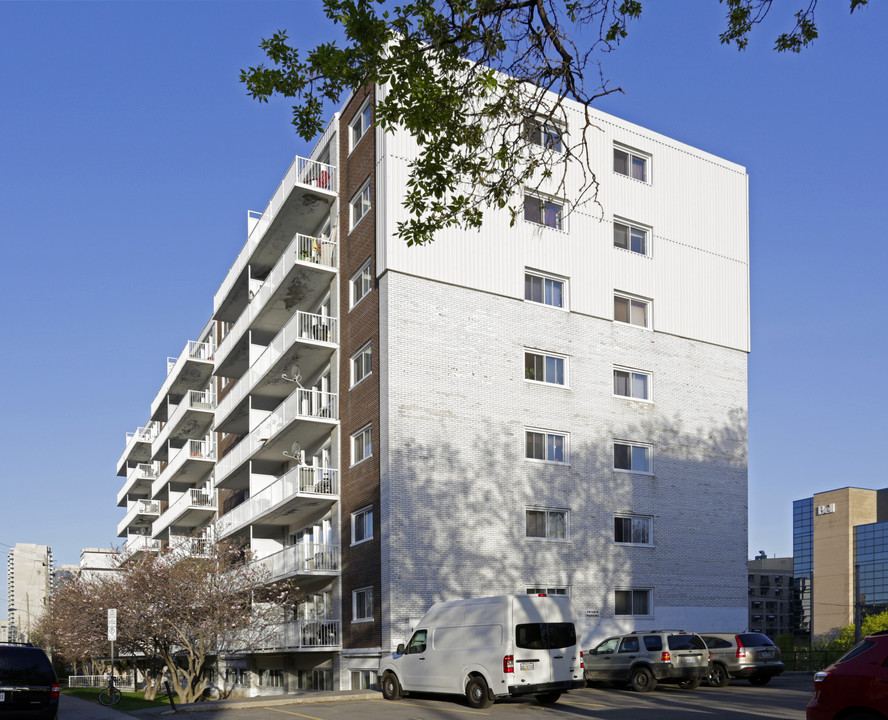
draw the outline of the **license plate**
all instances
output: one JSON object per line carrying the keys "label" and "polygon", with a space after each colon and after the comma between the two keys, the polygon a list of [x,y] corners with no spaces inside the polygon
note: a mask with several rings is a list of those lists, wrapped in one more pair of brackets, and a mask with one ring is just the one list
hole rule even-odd
{"label": "license plate", "polygon": [[4,702],[5,700],[5,694],[4,692],[0,692],[0,702]]}
{"label": "license plate", "polygon": [[758,655],[762,658],[771,658],[773,654],[773,650],[761,650]]}
{"label": "license plate", "polygon": [[691,656],[683,656],[682,660],[684,664],[698,664],[698,660],[699,660],[698,656],[694,656],[690,655]]}
{"label": "license plate", "polygon": [[532,671],[534,668],[534,662],[519,662],[519,671]]}

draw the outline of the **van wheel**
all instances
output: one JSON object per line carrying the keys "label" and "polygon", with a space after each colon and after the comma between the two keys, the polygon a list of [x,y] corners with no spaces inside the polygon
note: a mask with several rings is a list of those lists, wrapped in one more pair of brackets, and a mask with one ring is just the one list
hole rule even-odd
{"label": "van wheel", "polygon": [[726,687],[730,682],[730,677],[727,670],[723,665],[716,663],[712,667],[708,680],[709,685],[715,687]]}
{"label": "van wheel", "polygon": [[559,699],[562,693],[560,691],[556,692],[552,692],[540,694],[536,694],[536,698],[539,703],[544,705],[555,704]]}
{"label": "van wheel", "polygon": [[402,695],[400,685],[398,679],[393,673],[389,672],[384,675],[382,681],[382,692],[384,699],[393,701],[400,699]]}
{"label": "van wheel", "polygon": [[466,694],[468,705],[474,709],[483,709],[491,706],[493,702],[489,697],[487,682],[480,676],[475,676],[470,678],[466,686]]}
{"label": "van wheel", "polygon": [[634,690],[638,692],[648,692],[655,689],[657,682],[650,670],[644,667],[639,667],[632,671],[630,678],[630,682]]}
{"label": "van wheel", "polygon": [[698,688],[702,682],[702,678],[692,678],[690,679],[685,679],[678,682],[678,688],[685,690],[692,690]]}
{"label": "van wheel", "polygon": [[748,678],[751,685],[758,686],[762,686],[767,684],[771,679],[771,675],[753,675]]}

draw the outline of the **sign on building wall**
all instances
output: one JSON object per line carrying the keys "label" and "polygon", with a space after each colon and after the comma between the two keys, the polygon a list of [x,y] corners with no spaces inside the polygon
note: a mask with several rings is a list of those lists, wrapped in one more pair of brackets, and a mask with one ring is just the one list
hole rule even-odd
{"label": "sign on building wall", "polygon": [[818,516],[827,514],[834,513],[836,509],[835,503],[829,503],[831,504],[818,506],[816,509],[816,515]]}

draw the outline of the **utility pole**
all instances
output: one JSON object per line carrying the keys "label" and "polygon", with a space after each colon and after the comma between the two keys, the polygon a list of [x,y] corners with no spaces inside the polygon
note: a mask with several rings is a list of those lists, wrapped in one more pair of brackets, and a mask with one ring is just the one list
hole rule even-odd
{"label": "utility pole", "polygon": [[854,608],[855,644],[860,642],[861,638],[862,620],[862,607],[860,589],[860,565],[855,563],[854,570]]}

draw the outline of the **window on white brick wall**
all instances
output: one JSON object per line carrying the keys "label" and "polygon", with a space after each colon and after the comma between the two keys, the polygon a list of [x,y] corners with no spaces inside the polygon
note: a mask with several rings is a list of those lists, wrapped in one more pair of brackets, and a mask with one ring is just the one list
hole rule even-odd
{"label": "window on white brick wall", "polygon": [[614,441],[614,469],[619,470],[638,473],[650,474],[652,465],[651,460],[652,449],[650,445],[620,441]]}
{"label": "window on white brick wall", "polygon": [[650,183],[650,156],[642,152],[625,146],[615,145],[613,156],[613,168],[616,173],[627,176],[636,180],[646,183]]}
{"label": "window on white brick wall", "polygon": [[525,193],[524,206],[524,219],[529,222],[560,230],[564,229],[563,223],[564,219],[565,202],[560,199]]}
{"label": "window on white brick wall", "polygon": [[563,356],[526,350],[525,355],[525,379],[531,381],[565,386],[567,384],[566,375],[567,359]]}
{"label": "window on white brick wall", "polygon": [[651,516],[629,515],[616,515],[614,519],[614,542],[621,544],[642,545],[649,546],[653,544],[652,533],[653,518]]}
{"label": "window on white brick wall", "polygon": [[567,463],[569,458],[568,449],[568,434],[528,429],[526,433],[526,442],[525,455],[527,459],[558,463]]}
{"label": "window on white brick wall", "polygon": [[621,294],[614,294],[614,321],[620,323],[631,324],[639,327],[650,328],[651,305],[650,301],[642,298]]}
{"label": "window on white brick wall", "polygon": [[569,511],[564,509],[526,508],[526,537],[553,540],[567,540],[569,531]]}
{"label": "window on white brick wall", "polygon": [[651,401],[651,374],[643,371],[633,370],[626,368],[614,368],[613,372],[614,380],[614,395],[638,400]]}
{"label": "window on white brick wall", "polygon": [[551,595],[569,595],[569,588],[566,586],[547,586],[539,585],[526,588],[526,593],[534,595],[542,594]]}
{"label": "window on white brick wall", "polygon": [[526,301],[542,304],[563,309],[567,307],[566,288],[567,284],[565,279],[526,271],[525,276],[525,292],[524,297]]}
{"label": "window on white brick wall", "polygon": [[614,612],[615,616],[648,616],[652,615],[652,591],[649,589],[619,589],[614,591]]}
{"label": "window on white brick wall", "polygon": [[634,225],[628,222],[619,221],[615,219],[613,224],[614,236],[614,246],[641,255],[650,255],[650,231],[640,226]]}
{"label": "window on white brick wall", "polygon": [[562,138],[567,132],[556,124],[541,118],[534,118],[526,120],[526,128],[527,136],[530,142],[541,147],[552,150],[558,153],[562,152],[563,148],[563,143]]}

